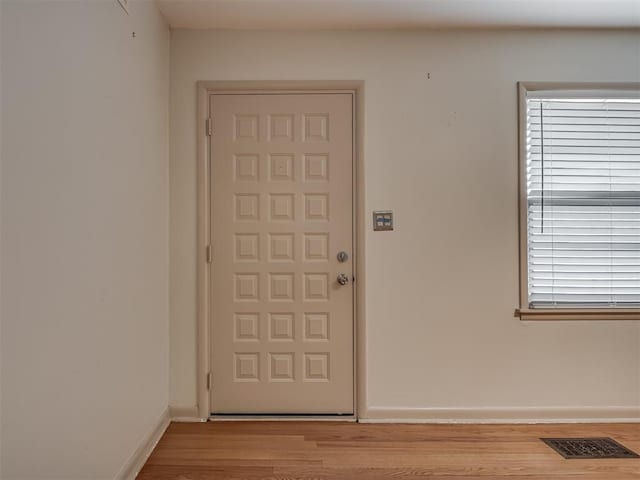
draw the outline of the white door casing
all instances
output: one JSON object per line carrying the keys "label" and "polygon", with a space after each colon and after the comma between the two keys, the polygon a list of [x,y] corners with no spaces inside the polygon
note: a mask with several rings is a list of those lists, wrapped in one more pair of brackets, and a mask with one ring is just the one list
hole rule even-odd
{"label": "white door casing", "polygon": [[[209,97],[212,122],[211,151],[211,217],[213,258],[211,287],[212,309],[212,370],[211,411],[217,414],[353,414],[353,177],[353,97],[350,93],[282,94],[214,94]],[[345,275],[349,282],[342,286],[337,280],[339,274]],[[340,263],[337,255],[345,251],[349,259]]]}

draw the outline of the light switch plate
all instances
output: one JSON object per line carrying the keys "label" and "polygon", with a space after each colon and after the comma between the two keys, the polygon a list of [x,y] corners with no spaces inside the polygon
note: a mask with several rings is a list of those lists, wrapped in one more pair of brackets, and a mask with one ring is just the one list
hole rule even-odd
{"label": "light switch plate", "polygon": [[393,224],[393,212],[388,210],[386,211],[373,211],[373,231],[391,231],[394,229]]}

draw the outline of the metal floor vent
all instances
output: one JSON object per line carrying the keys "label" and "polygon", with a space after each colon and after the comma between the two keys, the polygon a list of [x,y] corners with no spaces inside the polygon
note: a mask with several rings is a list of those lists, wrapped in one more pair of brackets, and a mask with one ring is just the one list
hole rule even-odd
{"label": "metal floor vent", "polygon": [[625,458],[639,458],[639,455],[610,438],[541,438],[542,441],[566,459],[574,459]]}

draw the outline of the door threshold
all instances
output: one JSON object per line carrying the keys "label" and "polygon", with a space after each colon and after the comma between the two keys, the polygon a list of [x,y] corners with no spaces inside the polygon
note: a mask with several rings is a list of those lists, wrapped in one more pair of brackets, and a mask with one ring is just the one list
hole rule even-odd
{"label": "door threshold", "polygon": [[285,414],[276,414],[272,415],[264,414],[243,414],[239,415],[229,414],[211,414],[209,417],[209,421],[215,422],[234,421],[292,421],[331,422],[349,422],[353,423],[357,422],[357,417],[354,415],[307,415]]}

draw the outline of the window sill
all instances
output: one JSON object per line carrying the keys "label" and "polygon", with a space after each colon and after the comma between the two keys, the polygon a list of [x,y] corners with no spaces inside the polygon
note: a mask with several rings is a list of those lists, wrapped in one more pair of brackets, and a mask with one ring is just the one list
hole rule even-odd
{"label": "window sill", "polygon": [[568,309],[516,309],[514,316],[524,321],[546,321],[569,320],[575,320],[579,321],[586,320],[640,320],[640,309],[577,309]]}

